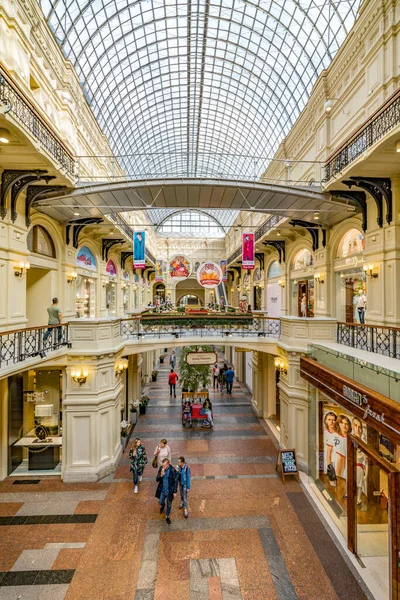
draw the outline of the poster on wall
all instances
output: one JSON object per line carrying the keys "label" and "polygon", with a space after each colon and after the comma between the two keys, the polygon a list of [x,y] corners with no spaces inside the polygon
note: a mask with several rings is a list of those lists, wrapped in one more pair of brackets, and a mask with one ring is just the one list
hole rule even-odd
{"label": "poster on wall", "polygon": [[191,264],[189,260],[185,256],[181,255],[177,255],[172,258],[169,264],[169,277],[177,279],[185,279],[189,277],[191,273]]}
{"label": "poster on wall", "polygon": [[95,271],[97,268],[95,259],[90,249],[86,246],[82,246],[78,251],[77,256],[76,263],[79,267],[90,270]]}
{"label": "poster on wall", "polygon": [[220,259],[220,266],[222,273],[222,281],[225,282],[227,281],[227,261],[226,259],[222,259],[221,261]]}
{"label": "poster on wall", "polygon": [[197,272],[197,280],[199,284],[203,287],[207,289],[211,289],[217,287],[222,281],[222,272],[220,267],[217,263],[213,262],[208,262],[201,264]]}
{"label": "poster on wall", "polygon": [[242,269],[249,270],[254,269],[255,263],[254,237],[254,233],[242,233]]}
{"label": "poster on wall", "polygon": [[133,237],[134,249],[133,264],[134,268],[145,268],[145,237],[146,231],[137,231],[139,232],[134,232]]}
{"label": "poster on wall", "polygon": [[162,282],[164,277],[165,267],[165,261],[161,259],[157,259],[155,265],[155,281],[158,282]]}
{"label": "poster on wall", "polygon": [[115,263],[111,260],[108,260],[107,264],[106,265],[106,274],[112,277],[114,277],[117,275],[117,271]]}
{"label": "poster on wall", "polygon": [[129,281],[129,273],[125,270],[123,270],[122,273],[122,277],[124,281]]}

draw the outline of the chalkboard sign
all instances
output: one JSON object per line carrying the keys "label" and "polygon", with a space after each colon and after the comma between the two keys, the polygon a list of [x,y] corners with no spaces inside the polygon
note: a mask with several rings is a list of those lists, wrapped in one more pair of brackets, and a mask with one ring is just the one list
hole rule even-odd
{"label": "chalkboard sign", "polygon": [[296,454],[295,449],[278,449],[277,461],[276,470],[280,469],[283,483],[285,483],[285,476],[290,475],[295,475],[300,482],[299,475]]}

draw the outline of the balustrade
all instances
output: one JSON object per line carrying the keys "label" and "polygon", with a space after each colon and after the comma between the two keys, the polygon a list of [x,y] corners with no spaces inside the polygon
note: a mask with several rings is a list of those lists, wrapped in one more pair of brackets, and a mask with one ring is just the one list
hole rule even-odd
{"label": "balustrade", "polygon": [[69,333],[68,324],[63,324],[59,326],[48,326],[22,329],[5,332],[0,335],[0,368],[25,361],[26,359],[39,356],[43,359],[49,353],[69,344]]}
{"label": "balustrade", "polygon": [[337,342],[357,349],[375,353],[394,358],[400,359],[400,329],[374,325],[361,325],[353,323],[339,323],[337,325]]}

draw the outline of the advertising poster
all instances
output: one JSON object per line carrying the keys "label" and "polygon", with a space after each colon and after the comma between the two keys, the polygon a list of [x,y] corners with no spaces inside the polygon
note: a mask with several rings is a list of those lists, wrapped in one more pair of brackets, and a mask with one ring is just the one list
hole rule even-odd
{"label": "advertising poster", "polygon": [[77,266],[89,270],[96,271],[96,262],[94,257],[90,249],[86,246],[82,246],[78,252],[76,262]]}
{"label": "advertising poster", "polygon": [[106,272],[109,276],[114,277],[117,275],[117,271],[115,263],[111,260],[108,260],[107,264],[106,265]]}
{"label": "advertising poster", "polygon": [[189,260],[185,256],[181,255],[178,255],[173,257],[169,264],[169,277],[177,279],[185,279],[189,277],[191,273],[191,264]]}
{"label": "advertising poster", "polygon": [[220,267],[217,263],[213,262],[208,262],[201,264],[197,272],[197,280],[199,284],[203,287],[207,289],[211,289],[217,287],[222,281],[222,272]]}
{"label": "advertising poster", "polygon": [[255,268],[255,258],[254,237],[254,233],[242,233],[242,269],[250,270]]}
{"label": "advertising poster", "polygon": [[140,231],[138,232],[134,232],[133,237],[134,253],[133,260],[133,264],[134,268],[145,268],[145,231]]}
{"label": "advertising poster", "polygon": [[226,259],[222,259],[221,261],[220,259],[220,267],[222,274],[222,281],[225,282],[227,281],[227,261]]}
{"label": "advertising poster", "polygon": [[268,317],[279,318],[281,315],[281,288],[279,283],[267,283],[267,311]]}
{"label": "advertising poster", "polygon": [[165,270],[165,264],[164,260],[160,259],[156,259],[155,270],[155,281],[158,282],[162,282]]}

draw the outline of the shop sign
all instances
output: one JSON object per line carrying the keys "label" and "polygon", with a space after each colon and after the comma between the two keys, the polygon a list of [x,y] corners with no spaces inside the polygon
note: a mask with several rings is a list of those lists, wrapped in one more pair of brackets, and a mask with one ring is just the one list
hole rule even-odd
{"label": "shop sign", "polygon": [[235,352],[252,352],[252,350],[245,348],[239,347],[235,347]]}
{"label": "shop sign", "polygon": [[364,413],[363,418],[364,420],[369,416],[382,423],[385,423],[384,413],[380,413],[373,411],[368,403],[367,397],[345,385],[343,385],[343,393],[344,397],[354,404],[364,409]]}
{"label": "shop sign", "polygon": [[184,255],[178,255],[173,257],[169,264],[169,277],[177,279],[185,279],[189,277],[191,273],[191,263]]}
{"label": "shop sign", "polygon": [[276,470],[280,469],[283,483],[285,483],[285,476],[290,475],[295,475],[299,482],[299,475],[296,454],[296,449],[278,449],[277,459]]}
{"label": "shop sign", "polygon": [[222,281],[222,272],[220,266],[214,262],[208,262],[201,264],[197,271],[197,280],[199,284],[203,287],[207,289],[211,289],[217,287]]}
{"label": "shop sign", "polygon": [[254,269],[255,265],[255,252],[254,237],[254,233],[242,233],[242,269],[250,270]]}
{"label": "shop sign", "polygon": [[210,365],[215,364],[218,360],[216,352],[190,352],[185,357],[187,364],[193,366],[206,365]]}

